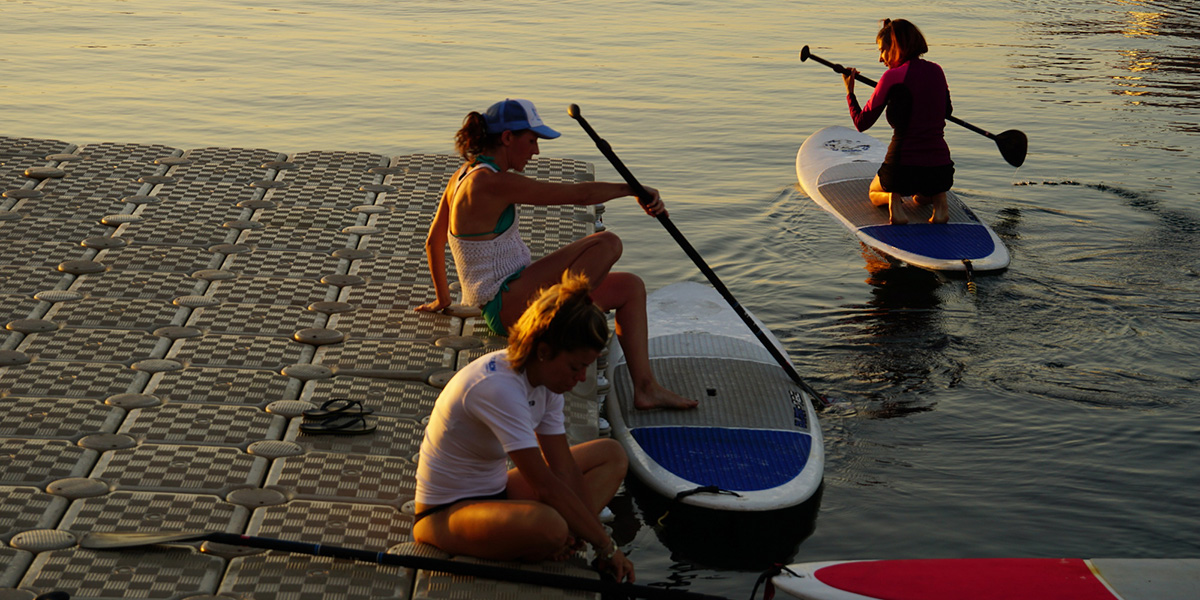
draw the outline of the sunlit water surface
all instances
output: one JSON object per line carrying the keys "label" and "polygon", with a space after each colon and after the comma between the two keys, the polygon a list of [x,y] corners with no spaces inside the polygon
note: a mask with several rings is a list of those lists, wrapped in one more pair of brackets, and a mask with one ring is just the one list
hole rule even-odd
{"label": "sunlit water surface", "polygon": [[[366,150],[390,155],[451,150],[451,136],[465,113],[505,97],[530,97],[564,137],[541,146],[546,155],[593,161],[602,180],[618,176],[564,112],[574,102],[643,182],[661,189],[674,221],[743,304],[774,329],[811,385],[841,401],[822,416],[829,462],[815,530],[786,560],[994,556],[1199,557],[1200,413],[1196,340],[1200,335],[1200,61],[1200,8],[1194,0],[983,0],[855,3],[824,0],[672,1],[533,0],[509,4],[436,0],[245,2],[55,1],[1,2],[6,50],[0,57],[0,134],[90,142],[162,143],[181,148],[236,145],[281,151]],[[956,190],[1009,245],[1013,265],[1003,274],[979,277],[973,294],[961,280],[870,262],[849,234],[795,187],[794,154],[809,132],[833,124],[849,125],[840,78],[823,66],[797,60],[800,47],[878,78],[873,36],[881,17],[907,17],[922,27],[950,82],[957,117],[992,131],[1020,129],[1030,136],[1029,158],[1019,170],[1006,165],[990,140],[950,124],[947,134],[957,165]],[[641,504],[624,497],[616,533],[639,567],[639,581],[734,597],[746,597],[757,572],[677,543],[644,520]],[[627,200],[610,204],[606,223],[627,241],[622,267],[642,274],[652,288],[701,275],[665,232]]]}

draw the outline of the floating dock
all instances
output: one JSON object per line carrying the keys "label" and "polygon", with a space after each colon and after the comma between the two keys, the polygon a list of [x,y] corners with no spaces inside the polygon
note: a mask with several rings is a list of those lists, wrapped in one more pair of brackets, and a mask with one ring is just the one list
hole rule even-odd
{"label": "floating dock", "polygon": [[[317,151],[287,155],[264,149],[218,148],[183,150],[157,145],[100,143],[79,146],[52,140],[0,137],[0,365],[0,599],[10,600],[58,590],[74,599],[341,598],[594,598],[592,594],[300,555],[255,551],[206,543],[113,551],[81,550],[76,541],[85,532],[194,530],[227,532],[451,559],[437,549],[410,541],[416,464],[424,424],[441,387],[458,368],[505,343],[488,333],[477,308],[454,305],[442,315],[413,310],[434,297],[422,245],[442,190],[461,158],[426,154],[391,157],[369,153]],[[597,230],[598,212],[586,207],[520,207],[521,228],[535,258]],[[301,435],[301,412],[331,398],[354,398],[373,410],[374,433],[349,437]],[[597,437],[597,380],[593,375],[568,398],[568,435],[574,443]],[[594,179],[590,163],[535,157],[525,174],[539,179],[574,182]],[[581,560],[533,565],[490,564],[595,578]]]}

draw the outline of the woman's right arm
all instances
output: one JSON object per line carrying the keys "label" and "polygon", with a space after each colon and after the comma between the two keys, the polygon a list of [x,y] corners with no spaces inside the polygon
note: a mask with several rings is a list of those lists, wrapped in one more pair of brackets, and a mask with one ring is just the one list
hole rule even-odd
{"label": "woman's right arm", "polygon": [[442,196],[436,213],[426,238],[425,249],[431,276],[436,292],[436,299],[415,308],[419,311],[436,312],[445,308],[451,304],[451,297],[446,274],[445,259],[445,248],[448,240],[450,192],[449,184]]}
{"label": "woman's right arm", "polygon": [[555,509],[567,523],[568,528],[596,548],[598,554],[611,553],[598,557],[618,581],[627,580],[631,582],[635,581],[634,566],[610,537],[597,515],[591,512],[576,492],[570,489],[567,483],[550,469],[540,447],[509,451],[509,456],[520,473],[537,493],[539,500]]}
{"label": "woman's right arm", "polygon": [[849,69],[850,73],[842,75],[847,81],[848,94],[847,99],[851,116],[857,130],[863,132],[872,127],[883,113],[887,103],[888,94],[893,83],[894,75],[889,77],[890,70],[885,72],[881,77],[866,105],[860,108],[858,101],[853,92],[853,77],[859,73],[856,69]]}
{"label": "woman's right arm", "polygon": [[[552,205],[579,205],[586,206],[600,204],[618,198],[636,195],[631,186],[624,183],[594,182],[564,183],[539,181],[516,173],[505,172],[490,175],[482,187],[478,181],[472,191],[476,194],[484,193],[496,197],[497,201],[507,204]],[[644,209],[654,217],[666,210],[656,189],[645,187],[652,196],[650,206]]]}

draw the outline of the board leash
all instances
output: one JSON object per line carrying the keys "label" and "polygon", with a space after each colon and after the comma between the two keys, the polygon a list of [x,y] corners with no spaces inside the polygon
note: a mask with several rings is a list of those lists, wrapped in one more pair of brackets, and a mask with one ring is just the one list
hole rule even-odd
{"label": "board leash", "polygon": [[970,259],[962,259],[962,263],[964,264],[967,281],[967,286],[968,292],[974,295],[977,293],[977,287],[973,277],[973,266]]}
{"label": "board leash", "polygon": [[796,577],[801,576],[791,569],[787,565],[780,563],[775,563],[772,567],[762,573],[757,579],[750,596],[750,600],[755,600],[759,587],[764,586],[763,600],[773,600],[775,593],[775,587],[773,582],[773,578],[785,572]]}

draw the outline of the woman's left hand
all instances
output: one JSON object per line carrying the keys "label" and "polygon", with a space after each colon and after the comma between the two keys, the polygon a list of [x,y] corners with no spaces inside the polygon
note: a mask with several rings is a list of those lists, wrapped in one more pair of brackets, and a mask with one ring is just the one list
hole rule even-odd
{"label": "woman's left hand", "polygon": [[660,215],[667,216],[665,205],[661,198],[659,193],[656,189],[644,186],[644,189],[653,196],[650,201],[642,205],[643,208],[648,215],[656,217]]}
{"label": "woman's left hand", "polygon": [[440,312],[451,304],[451,302],[447,300],[436,299],[419,306],[415,307],[415,311],[430,312]]}

